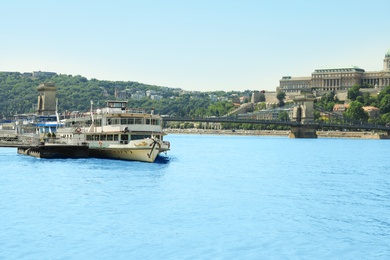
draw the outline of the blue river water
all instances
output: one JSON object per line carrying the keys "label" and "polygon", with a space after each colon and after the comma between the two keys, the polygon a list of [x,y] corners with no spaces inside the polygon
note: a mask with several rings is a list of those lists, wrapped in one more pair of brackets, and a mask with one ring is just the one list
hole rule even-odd
{"label": "blue river water", "polygon": [[100,159],[68,159],[58,160],[40,159],[16,154],[16,148],[0,148],[0,259],[390,259],[390,140],[335,139],[292,139],[281,137],[199,135],[172,135],[165,137],[171,144],[171,151],[154,164]]}

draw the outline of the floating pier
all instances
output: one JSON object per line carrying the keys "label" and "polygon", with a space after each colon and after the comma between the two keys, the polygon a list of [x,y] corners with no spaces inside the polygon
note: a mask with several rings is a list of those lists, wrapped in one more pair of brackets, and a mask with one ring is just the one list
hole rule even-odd
{"label": "floating pier", "polygon": [[47,145],[39,145],[31,146],[33,145],[25,146],[18,146],[17,150],[18,154],[27,155],[40,158],[48,158],[53,159],[57,158],[61,159],[68,158],[89,158],[89,147],[86,145],[71,145],[49,144],[51,145],[45,144]]}

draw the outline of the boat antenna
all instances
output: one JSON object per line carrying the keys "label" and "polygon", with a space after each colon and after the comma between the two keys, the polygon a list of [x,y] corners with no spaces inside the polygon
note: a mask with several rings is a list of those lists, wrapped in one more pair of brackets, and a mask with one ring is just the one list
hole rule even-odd
{"label": "boat antenna", "polygon": [[58,112],[58,98],[56,98],[56,108],[55,112],[57,121],[57,126],[56,126],[57,128],[60,122],[60,120]]}
{"label": "boat antenna", "polygon": [[92,122],[93,122],[94,118],[93,117],[93,100],[90,101],[91,106],[91,110],[90,110]]}
{"label": "boat antenna", "polygon": [[91,125],[89,129],[88,132],[94,132],[94,126],[95,128],[94,123],[93,108],[93,102],[92,100],[90,101],[91,107],[90,113],[91,115],[91,122],[92,120]]}

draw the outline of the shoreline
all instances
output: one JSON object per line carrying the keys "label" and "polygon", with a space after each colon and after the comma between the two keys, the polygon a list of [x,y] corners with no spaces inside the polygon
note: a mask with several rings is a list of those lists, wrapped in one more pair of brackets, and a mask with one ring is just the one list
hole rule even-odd
{"label": "shoreline", "polygon": [[[235,130],[234,132],[231,130],[217,130],[191,129],[164,129],[164,132],[168,134],[183,134],[206,135],[227,135],[250,136],[270,136],[289,137],[290,130]],[[332,138],[365,139],[373,139],[377,140],[390,139],[390,135],[383,133],[378,133],[365,131],[361,132],[357,131],[354,132],[350,131],[317,131],[317,138]],[[24,144],[24,142],[0,140],[0,147],[9,147],[13,148],[18,147]]]}
{"label": "shoreline", "polygon": [[[215,130],[191,129],[163,129],[168,134],[193,134],[200,135],[204,134],[209,135],[231,135],[254,136],[281,136],[288,137],[290,133],[290,130],[235,130],[234,132],[231,130]],[[317,131],[317,138],[344,138],[367,139],[390,139],[389,135],[382,133],[378,133],[365,131],[363,132],[357,131],[353,132],[349,131]]]}

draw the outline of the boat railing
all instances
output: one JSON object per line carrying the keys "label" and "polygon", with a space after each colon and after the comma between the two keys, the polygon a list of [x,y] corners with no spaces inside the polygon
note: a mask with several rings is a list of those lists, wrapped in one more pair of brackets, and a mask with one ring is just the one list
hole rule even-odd
{"label": "boat railing", "polygon": [[[140,114],[145,114],[146,112],[146,110],[142,108],[114,108],[108,107],[101,110],[100,111],[100,112],[104,114],[109,113],[123,113]],[[99,114],[99,111],[98,111],[95,113]]]}
{"label": "boat railing", "polygon": [[146,112],[146,110],[141,108],[127,108],[126,111],[126,113],[134,113],[145,114]]}

